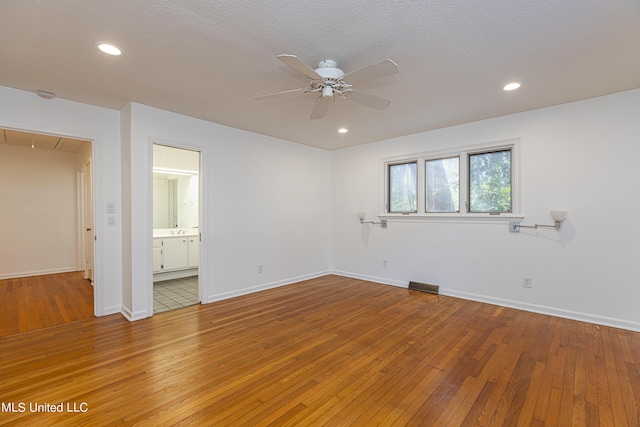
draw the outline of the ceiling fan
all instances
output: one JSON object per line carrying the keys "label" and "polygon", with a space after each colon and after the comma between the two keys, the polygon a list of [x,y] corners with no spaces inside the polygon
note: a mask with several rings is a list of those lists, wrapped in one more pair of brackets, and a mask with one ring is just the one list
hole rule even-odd
{"label": "ceiling fan", "polygon": [[399,71],[396,63],[389,59],[383,61],[346,74],[341,70],[333,60],[324,60],[320,62],[315,70],[303,62],[296,55],[283,54],[276,57],[293,69],[310,79],[310,83],[308,87],[267,94],[255,97],[256,100],[284,96],[292,94],[313,92],[320,94],[317,98],[310,117],[313,120],[323,118],[330,101],[337,96],[381,111],[389,105],[391,101],[353,89],[352,84],[372,80],[394,74]]}

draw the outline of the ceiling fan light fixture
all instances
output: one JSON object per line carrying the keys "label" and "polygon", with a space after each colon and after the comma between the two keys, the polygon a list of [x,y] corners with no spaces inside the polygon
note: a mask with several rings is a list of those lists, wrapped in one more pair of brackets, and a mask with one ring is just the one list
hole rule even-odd
{"label": "ceiling fan light fixture", "polygon": [[342,99],[346,99],[374,109],[381,110],[389,106],[391,101],[353,89],[351,81],[364,82],[392,75],[398,72],[397,64],[389,59],[368,66],[346,74],[338,67],[336,62],[332,60],[324,60],[319,62],[317,69],[313,69],[294,55],[288,54],[283,54],[276,57],[292,69],[309,79],[309,86],[291,90],[287,90],[258,96],[253,99],[259,100],[291,94],[314,93],[317,97],[310,118],[312,120],[323,118],[331,99],[335,99],[335,93]]}
{"label": "ceiling fan light fixture", "polygon": [[505,91],[512,91],[517,89],[521,87],[521,83],[517,82],[511,82],[504,86],[503,89]]}
{"label": "ceiling fan light fixture", "polygon": [[118,56],[122,54],[122,50],[116,46],[112,44],[103,42],[101,42],[97,44],[98,49],[107,54],[114,56]]}

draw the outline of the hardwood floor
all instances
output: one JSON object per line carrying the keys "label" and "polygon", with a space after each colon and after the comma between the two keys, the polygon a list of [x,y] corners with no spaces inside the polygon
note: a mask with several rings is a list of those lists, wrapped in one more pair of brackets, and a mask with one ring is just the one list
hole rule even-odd
{"label": "hardwood floor", "polygon": [[[325,277],[210,304],[192,306],[131,323],[118,315],[84,320],[0,338],[0,394],[3,404],[0,422],[21,425],[151,425],[282,426],[305,425],[342,426],[640,426],[640,333],[622,330],[335,276]],[[35,404],[61,405],[63,412],[31,412]]]}
{"label": "hardwood floor", "polygon": [[65,273],[0,280],[0,337],[41,328],[49,327],[73,321],[91,318],[94,314],[94,304],[93,287],[89,281],[84,278],[82,272]]}

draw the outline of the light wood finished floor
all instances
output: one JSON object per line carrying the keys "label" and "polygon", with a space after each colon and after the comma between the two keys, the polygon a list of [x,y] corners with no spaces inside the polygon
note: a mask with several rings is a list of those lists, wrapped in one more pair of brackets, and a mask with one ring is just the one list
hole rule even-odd
{"label": "light wood finished floor", "polygon": [[89,281],[85,279],[83,272],[65,273],[0,280],[0,337],[22,332],[49,327],[72,321],[88,319],[94,316],[94,310],[93,287]]}
{"label": "light wood finished floor", "polygon": [[[3,403],[25,404],[25,412],[0,412],[0,422],[27,425],[100,425],[341,426],[640,426],[640,334],[617,329],[334,276],[325,277],[210,304],[193,306],[130,323],[118,315],[80,321],[0,338],[0,395]],[[63,404],[63,409],[87,412],[30,413],[30,404]]]}

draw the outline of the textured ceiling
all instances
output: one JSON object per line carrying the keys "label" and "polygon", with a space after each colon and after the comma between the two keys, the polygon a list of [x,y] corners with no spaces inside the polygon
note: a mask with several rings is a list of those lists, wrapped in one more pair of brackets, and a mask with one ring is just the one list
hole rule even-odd
{"label": "textured ceiling", "polygon": [[[0,15],[4,17],[0,30],[0,85],[31,91],[40,89],[56,93],[58,97],[120,110],[128,102],[136,102],[234,127],[326,149],[334,149],[622,91],[640,87],[640,2],[636,0],[499,0],[476,2],[465,0],[427,1],[352,0],[347,2],[274,0],[247,1],[147,0],[56,1],[12,0],[0,2]],[[331,104],[324,119],[309,121],[315,94],[302,94],[286,98],[255,101],[256,95],[307,86],[308,81],[275,58],[282,53],[294,54],[314,68],[321,59],[333,59],[347,73],[390,57],[399,65],[400,73],[356,86],[359,90],[392,100],[390,107],[380,112],[340,98]],[[110,41],[125,51],[121,57],[109,57],[95,49],[98,41]],[[514,92],[502,92],[502,86],[513,80],[522,81],[522,88]],[[337,128],[347,127],[350,133],[338,135]]]}

